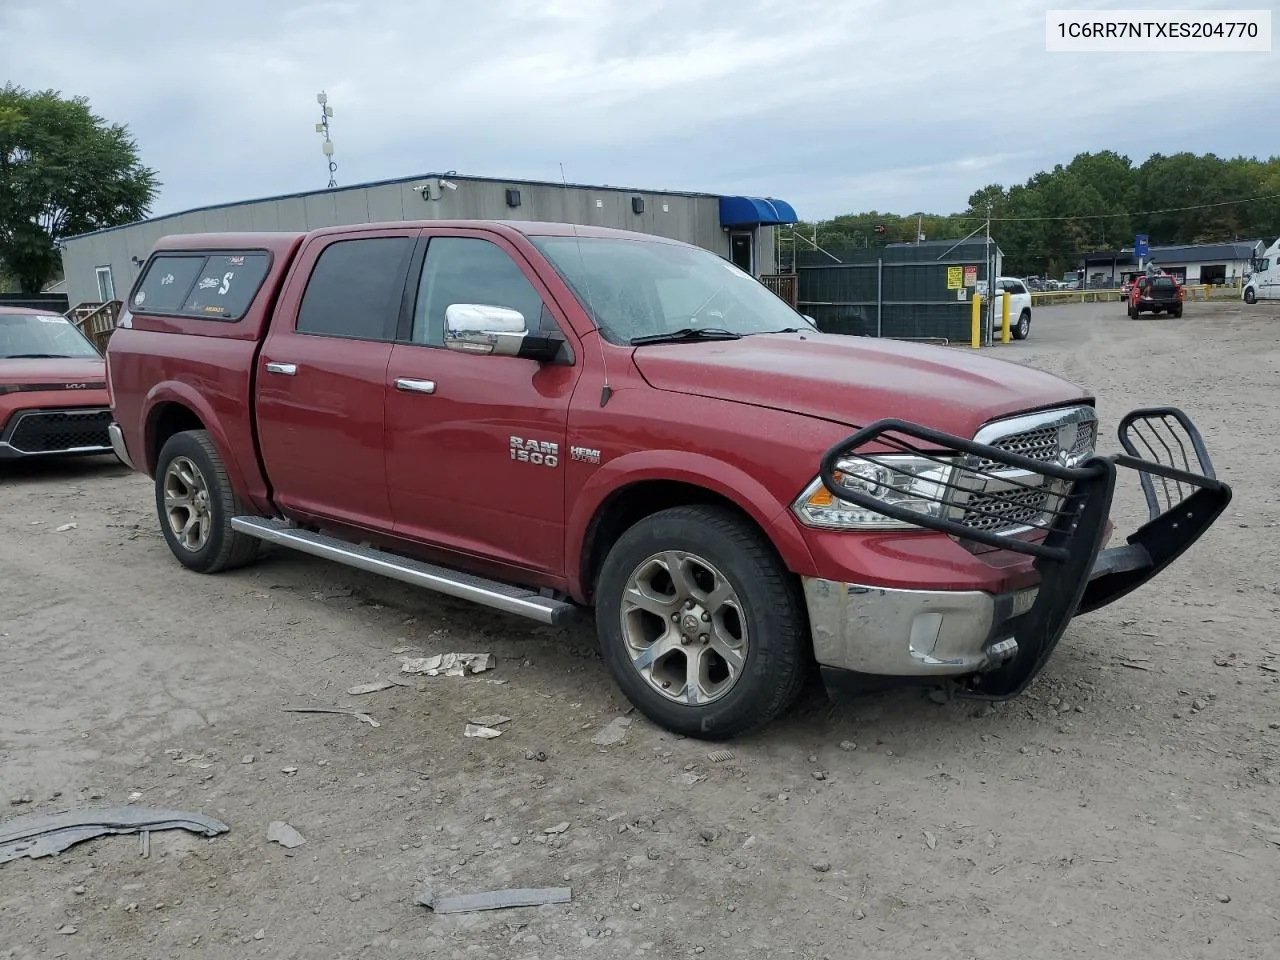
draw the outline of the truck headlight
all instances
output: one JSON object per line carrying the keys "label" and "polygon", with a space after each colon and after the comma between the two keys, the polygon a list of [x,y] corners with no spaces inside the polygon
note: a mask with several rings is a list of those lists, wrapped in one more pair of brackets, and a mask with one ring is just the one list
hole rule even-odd
{"label": "truck headlight", "polygon": [[[843,486],[870,496],[882,502],[917,512],[923,516],[940,517],[946,509],[947,494],[953,468],[950,462],[909,455],[885,454],[873,458],[854,456],[838,461],[835,476]],[[891,518],[875,511],[833,496],[819,478],[815,479],[792,505],[793,512],[801,522],[810,527],[847,530],[911,529],[914,525]]]}

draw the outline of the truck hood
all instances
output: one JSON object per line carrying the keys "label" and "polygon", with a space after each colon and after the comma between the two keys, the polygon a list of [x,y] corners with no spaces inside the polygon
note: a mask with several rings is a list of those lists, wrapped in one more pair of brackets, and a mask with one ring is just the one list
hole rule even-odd
{"label": "truck hood", "polygon": [[1093,399],[1086,391],[1060,378],[1026,366],[952,348],[850,336],[807,333],[751,335],[735,341],[693,342],[637,347],[633,358],[644,380],[657,389],[760,406],[828,420],[856,428],[886,417],[897,417],[968,437],[988,421],[1013,414]]}
{"label": "truck hood", "polygon": [[40,385],[50,389],[87,389],[78,385],[85,384],[101,388],[105,381],[105,362],[100,358],[76,358],[20,359],[0,359],[0,384],[26,386]]}

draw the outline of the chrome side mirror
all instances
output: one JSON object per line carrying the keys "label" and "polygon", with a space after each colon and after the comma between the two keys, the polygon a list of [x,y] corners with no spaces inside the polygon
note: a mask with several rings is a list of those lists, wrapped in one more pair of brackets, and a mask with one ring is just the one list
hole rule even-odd
{"label": "chrome side mirror", "polygon": [[528,333],[525,316],[517,310],[495,305],[456,303],[446,307],[444,343],[448,349],[469,353],[508,356],[518,355]]}

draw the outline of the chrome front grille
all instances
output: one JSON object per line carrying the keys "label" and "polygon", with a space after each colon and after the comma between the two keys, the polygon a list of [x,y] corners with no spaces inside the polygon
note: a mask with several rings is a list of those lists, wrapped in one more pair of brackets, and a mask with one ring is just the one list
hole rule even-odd
{"label": "chrome front grille", "polygon": [[[958,521],[970,529],[1006,534],[1029,530],[1047,525],[1062,505],[1062,499],[1070,490],[1065,483],[1034,472],[1017,469],[977,456],[964,458],[958,467],[956,484],[966,491],[958,511]],[[1011,418],[990,424],[978,432],[974,441],[1041,462],[1073,466],[1092,455],[1096,443],[1097,419],[1092,407],[1076,406]]]}

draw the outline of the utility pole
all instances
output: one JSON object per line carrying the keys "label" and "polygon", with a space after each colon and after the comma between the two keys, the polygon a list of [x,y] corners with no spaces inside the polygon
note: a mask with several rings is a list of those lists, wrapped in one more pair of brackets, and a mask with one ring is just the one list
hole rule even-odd
{"label": "utility pole", "polygon": [[996,294],[995,258],[992,252],[991,241],[991,207],[989,204],[985,226],[985,243],[984,252],[987,258],[988,274],[988,321],[986,325],[986,335],[987,345],[992,345],[994,334]]}
{"label": "utility pole", "polygon": [[327,105],[327,94],[322,91],[316,95],[317,102],[322,108],[321,120],[315,124],[315,131],[323,136],[322,151],[327,158],[329,174],[328,188],[335,188],[337,184],[335,177],[337,164],[333,157],[334,147],[329,135],[329,120],[333,115],[333,108]]}

